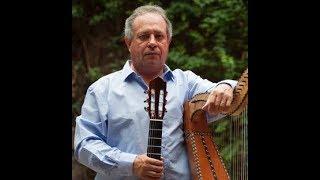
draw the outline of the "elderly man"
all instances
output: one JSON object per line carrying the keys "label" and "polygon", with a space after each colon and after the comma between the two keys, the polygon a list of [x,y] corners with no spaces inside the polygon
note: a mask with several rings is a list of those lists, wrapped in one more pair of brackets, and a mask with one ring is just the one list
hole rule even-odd
{"label": "elderly man", "polygon": [[[191,98],[196,94],[203,92],[210,92],[210,96],[203,108],[211,115],[207,121],[211,122],[223,117],[222,113],[230,106],[236,81],[226,80],[216,83],[203,79],[192,72],[178,69],[172,71],[166,64],[167,57],[172,36],[172,27],[163,9],[157,6],[148,5],[137,8],[125,22],[125,41],[131,57],[121,70],[105,76],[99,79],[88,88],[82,108],[81,115],[76,118],[75,147],[75,157],[81,163],[97,172],[96,179],[100,180],[105,179],[179,179],[187,180],[191,178],[183,135],[183,103]],[[146,91],[150,80],[160,76],[167,84],[167,102],[166,107],[167,111],[164,117],[162,135],[162,160],[150,158],[146,155],[148,142],[149,118],[147,112],[143,109],[146,105],[144,101],[147,97]]]}

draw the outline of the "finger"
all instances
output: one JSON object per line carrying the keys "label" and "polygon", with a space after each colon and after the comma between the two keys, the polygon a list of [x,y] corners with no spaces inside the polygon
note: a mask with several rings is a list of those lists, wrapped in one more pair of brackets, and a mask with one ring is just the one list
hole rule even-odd
{"label": "finger", "polygon": [[233,96],[231,94],[227,100],[226,105],[227,108],[230,107],[233,99]]}
{"label": "finger", "polygon": [[219,107],[218,105],[218,110],[221,112],[225,110],[227,99],[228,97],[227,96],[223,96],[222,100],[221,101]]}
{"label": "finger", "polygon": [[203,110],[208,111],[209,104],[207,100],[206,102],[202,108]]}
{"label": "finger", "polygon": [[219,106],[221,107],[219,108],[225,108],[226,107],[227,99],[228,101],[228,96],[223,96],[222,100],[221,101]]}
{"label": "finger", "polygon": [[163,166],[157,166],[149,164],[146,168],[146,170],[151,171],[159,172],[159,173],[163,171]]}
{"label": "finger", "polygon": [[216,95],[216,100],[215,98],[214,104],[215,106],[219,106],[221,102],[222,98],[222,93],[220,93]]}
{"label": "finger", "polygon": [[210,94],[205,104],[202,108],[204,110],[208,112],[210,112],[210,104],[213,104],[214,103],[216,98],[216,94]]}
{"label": "finger", "polygon": [[209,106],[209,113],[213,115],[216,115],[218,112],[217,105],[216,107],[214,103],[211,103]]}
{"label": "finger", "polygon": [[152,158],[148,158],[147,160],[147,164],[148,163],[152,165],[159,166],[163,166],[163,161],[161,161],[157,159]]}
{"label": "finger", "polygon": [[162,172],[158,173],[160,172],[148,171],[146,172],[146,176],[148,176],[154,178],[160,178],[161,177],[163,173]]}

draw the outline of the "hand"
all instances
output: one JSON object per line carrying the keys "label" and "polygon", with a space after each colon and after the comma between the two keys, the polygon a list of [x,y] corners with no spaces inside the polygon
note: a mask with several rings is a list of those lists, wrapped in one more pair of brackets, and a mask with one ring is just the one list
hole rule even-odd
{"label": "hand", "polygon": [[153,158],[148,157],[148,156],[144,154],[142,155],[138,155],[135,159],[133,163],[133,173],[141,179],[146,180],[153,179],[151,180],[159,179],[163,174],[163,161],[158,160]]}
{"label": "hand", "polygon": [[202,108],[202,109],[206,111],[210,114],[216,115],[219,113],[226,113],[230,107],[231,103],[233,99],[233,89],[230,85],[226,84],[219,84],[210,94],[205,104]]}

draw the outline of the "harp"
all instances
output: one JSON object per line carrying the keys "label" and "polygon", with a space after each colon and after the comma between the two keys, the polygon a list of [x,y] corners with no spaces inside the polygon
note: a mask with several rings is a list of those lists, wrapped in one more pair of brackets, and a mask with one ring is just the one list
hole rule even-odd
{"label": "harp", "polygon": [[189,101],[184,104],[184,129],[190,168],[193,179],[224,180],[248,179],[247,132],[247,117],[248,85],[248,69],[246,69],[238,80],[238,82],[234,90],[233,99],[231,106],[225,118],[214,123],[212,128],[214,132],[208,127],[206,113],[201,109],[207,100],[209,93],[204,93],[196,95]]}

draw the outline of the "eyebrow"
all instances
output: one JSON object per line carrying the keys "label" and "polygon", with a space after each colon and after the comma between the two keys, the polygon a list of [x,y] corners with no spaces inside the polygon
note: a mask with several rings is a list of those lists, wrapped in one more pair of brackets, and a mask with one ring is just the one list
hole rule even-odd
{"label": "eyebrow", "polygon": [[[145,34],[151,34],[149,32],[151,31],[147,30],[144,30],[146,31],[142,31],[137,33],[138,35]],[[160,34],[164,34],[166,33],[159,30],[154,30],[155,33]]]}

